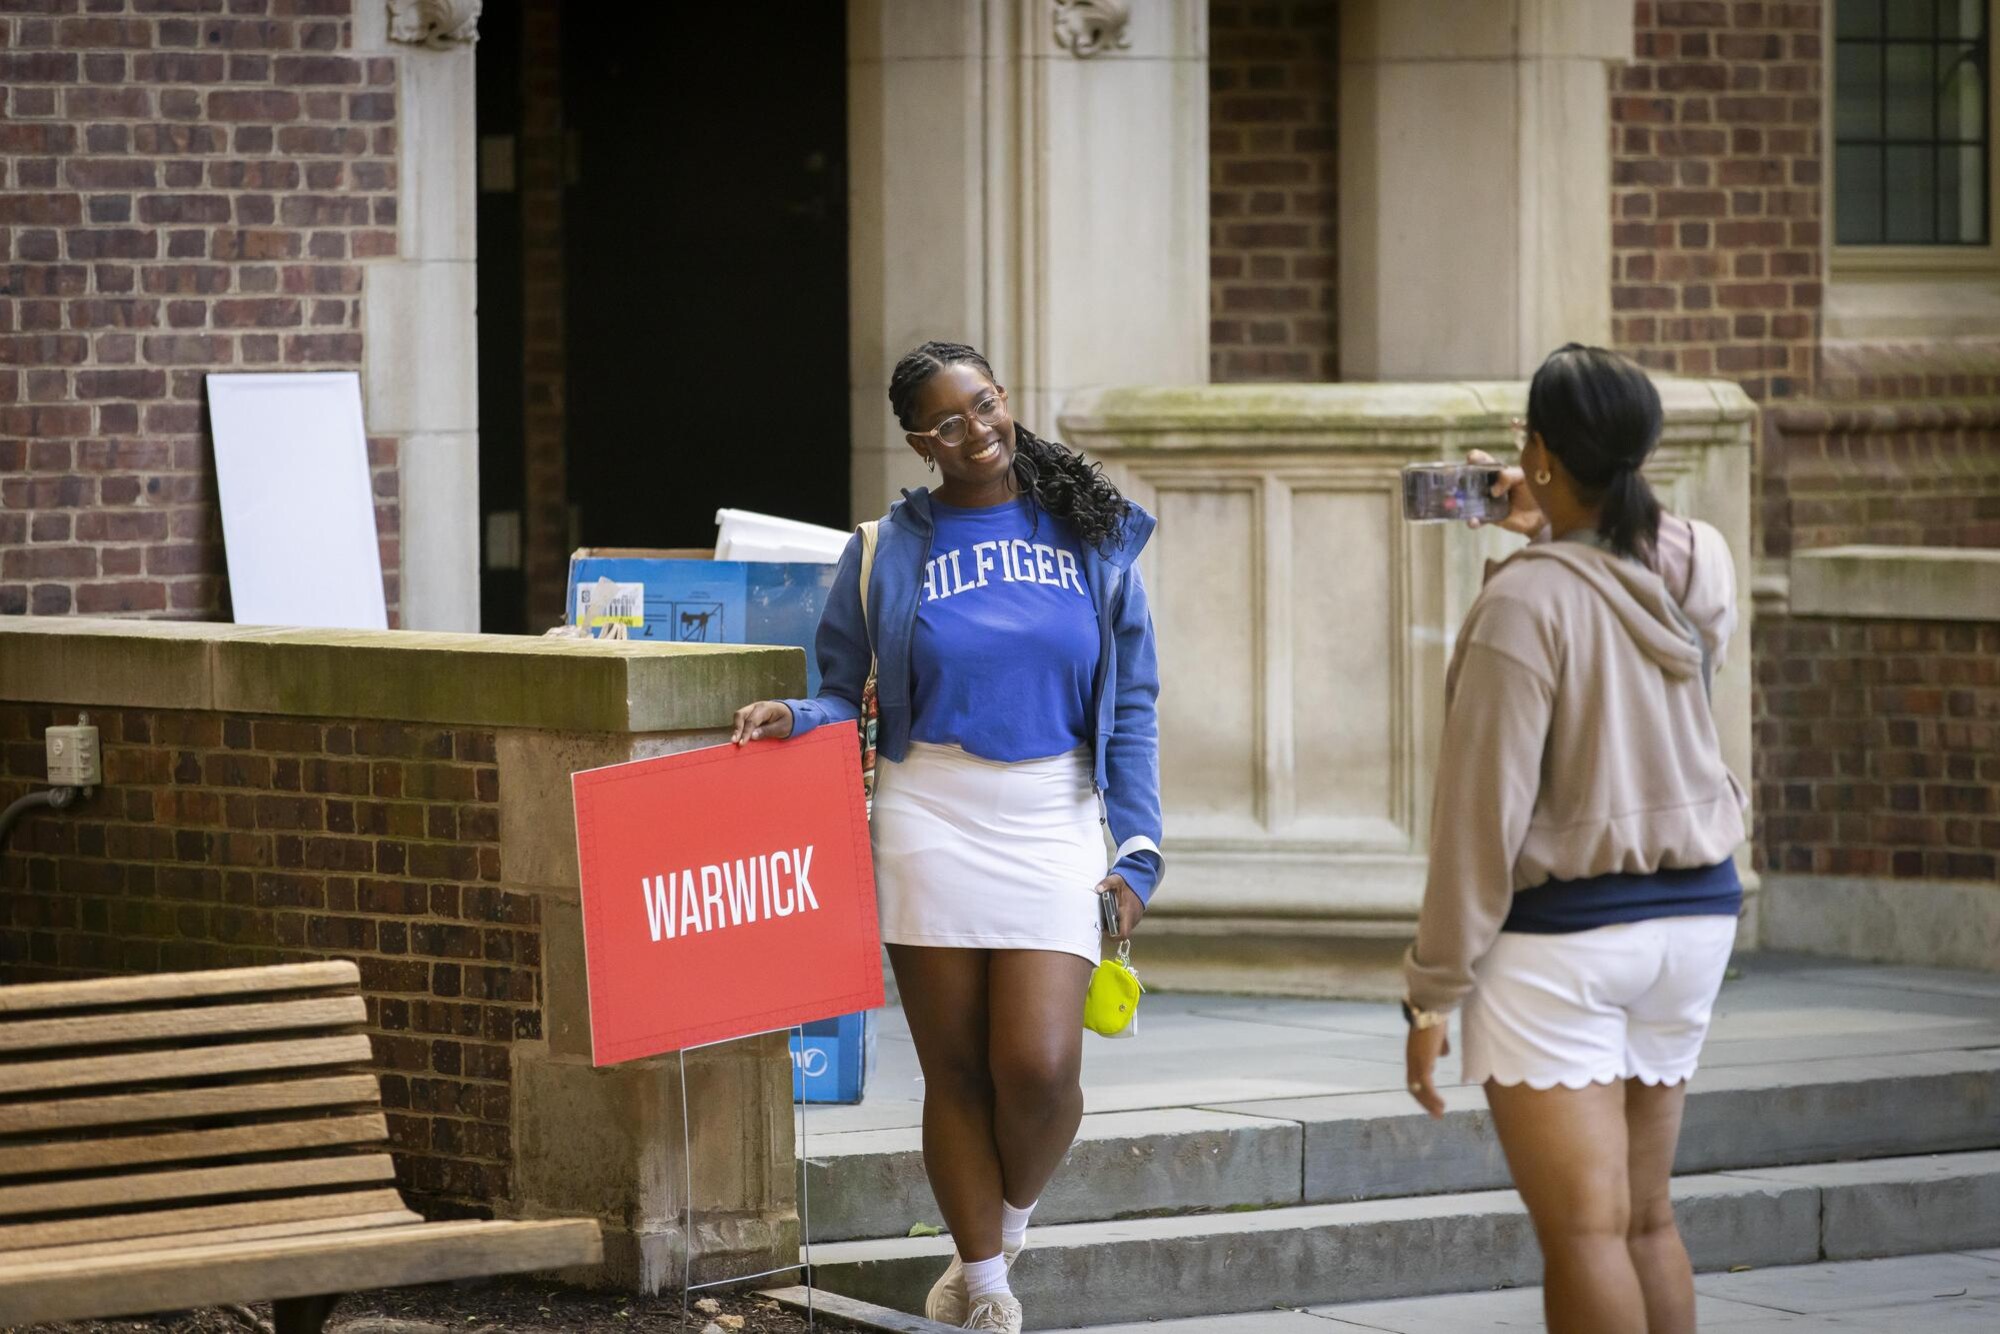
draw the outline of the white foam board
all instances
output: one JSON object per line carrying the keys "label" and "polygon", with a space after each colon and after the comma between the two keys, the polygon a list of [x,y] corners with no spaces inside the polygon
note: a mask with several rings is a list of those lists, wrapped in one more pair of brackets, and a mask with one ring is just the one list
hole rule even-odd
{"label": "white foam board", "polygon": [[356,629],[388,628],[358,374],[354,372],[211,374],[207,378],[232,605],[237,623]]}

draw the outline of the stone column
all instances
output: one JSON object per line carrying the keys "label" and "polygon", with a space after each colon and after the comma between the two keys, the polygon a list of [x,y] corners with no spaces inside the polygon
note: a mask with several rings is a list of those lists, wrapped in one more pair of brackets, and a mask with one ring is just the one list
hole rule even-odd
{"label": "stone column", "polygon": [[480,617],[476,295],[476,173],[474,51],[477,0],[425,7],[412,0],[364,0],[355,6],[355,53],[397,56],[397,255],[369,265],[363,302],[365,416],[370,434],[400,436],[402,563],[402,626],[411,629],[477,631]]}
{"label": "stone column", "polygon": [[1608,69],[1633,53],[1633,6],[1626,0],[1345,0],[1341,6],[1339,323],[1341,372],[1345,381],[1529,376],[1549,351],[1567,341],[1609,343],[1611,292]]}
{"label": "stone column", "polygon": [[694,1282],[718,1281],[796,1263],[799,1237],[791,1064],[786,1035],[776,1034],[602,1068],[592,1064],[579,878],[570,775],[580,770],[723,743],[732,710],[743,700],[782,696],[804,688],[802,653],[738,650],[728,657],[683,655],[639,662],[659,673],[648,680],[630,678],[622,695],[605,697],[597,728],[517,728],[498,732],[501,861],[507,888],[536,896],[542,930],[542,1039],[513,1044],[513,1212],[526,1217],[592,1216],[604,1224],[605,1261],[601,1269],[570,1276],[580,1282],[648,1293],[682,1286],[692,1254]]}
{"label": "stone column", "polygon": [[970,5],[917,0],[852,0],[848,8],[853,502],[857,518],[878,515],[897,490],[925,476],[888,412],[885,388],[896,357],[927,337],[972,341],[992,360],[1022,421],[1051,434],[1063,398],[1081,385],[1204,383],[1208,373],[1206,0],[1058,0],[1054,3]]}

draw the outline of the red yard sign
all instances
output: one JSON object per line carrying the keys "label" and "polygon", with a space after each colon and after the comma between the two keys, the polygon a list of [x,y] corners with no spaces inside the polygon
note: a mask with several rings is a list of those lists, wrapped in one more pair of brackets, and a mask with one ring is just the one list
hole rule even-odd
{"label": "red yard sign", "polygon": [[879,1007],[884,998],[873,874],[855,731],[852,726],[823,727],[796,741],[726,745],[573,774],[594,1064],[605,1065]]}

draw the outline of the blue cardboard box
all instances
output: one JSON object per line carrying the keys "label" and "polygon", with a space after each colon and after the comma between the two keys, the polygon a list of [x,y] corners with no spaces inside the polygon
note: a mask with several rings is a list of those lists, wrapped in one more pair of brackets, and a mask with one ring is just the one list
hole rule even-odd
{"label": "blue cardboard box", "polygon": [[805,1025],[802,1037],[795,1033],[790,1040],[793,1065],[795,1102],[852,1104],[862,1101],[866,1080],[875,1063],[876,1039],[874,1014],[866,1011]]}
{"label": "blue cardboard box", "polygon": [[[598,629],[613,622],[624,625],[627,638],[795,646],[807,652],[808,696],[819,688],[814,641],[835,568],[832,564],[725,562],[657,551],[583,548],[571,556],[567,623]],[[609,597],[600,598],[599,580],[610,580]]]}
{"label": "blue cardboard box", "polygon": [[[704,552],[583,548],[571,556],[566,622],[596,628],[613,623],[624,625],[627,638],[796,646],[807,653],[807,696],[818,690],[819,678],[814,643],[835,567],[827,564],[714,561]],[[804,1026],[804,1038],[791,1038],[795,1102],[856,1103],[862,1100],[867,1075],[874,1065],[875,1031],[873,1014],[856,1013]],[[609,596],[600,598],[599,580],[610,580]]]}

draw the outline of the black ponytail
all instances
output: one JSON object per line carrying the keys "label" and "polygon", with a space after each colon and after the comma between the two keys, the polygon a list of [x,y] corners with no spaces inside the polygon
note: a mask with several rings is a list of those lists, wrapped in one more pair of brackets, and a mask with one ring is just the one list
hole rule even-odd
{"label": "black ponytail", "polygon": [[1640,471],[1660,438],[1664,415],[1658,392],[1647,374],[1632,361],[1606,349],[1571,343],[1551,354],[1535,374],[1528,394],[1527,429],[1540,436],[1584,491],[1583,499],[1599,508],[1599,533],[1613,552],[1651,564],[1656,547],[1662,507]]}
{"label": "black ponytail", "polygon": [[[1096,464],[1058,442],[1044,440],[1016,420],[1013,474],[1017,490],[1050,514],[1068,523],[1083,543],[1104,553],[1112,550],[1121,538],[1133,508]],[[991,382],[998,383],[990,366],[980,353],[966,345],[934,341],[919,346],[896,363],[888,393],[897,419],[906,430],[914,430],[915,398],[922,385],[949,364],[972,365]]]}
{"label": "black ponytail", "polygon": [[1654,562],[1662,509],[1648,482],[1635,468],[1617,472],[1606,487],[1600,513],[1600,534],[1613,551],[1650,565]]}

